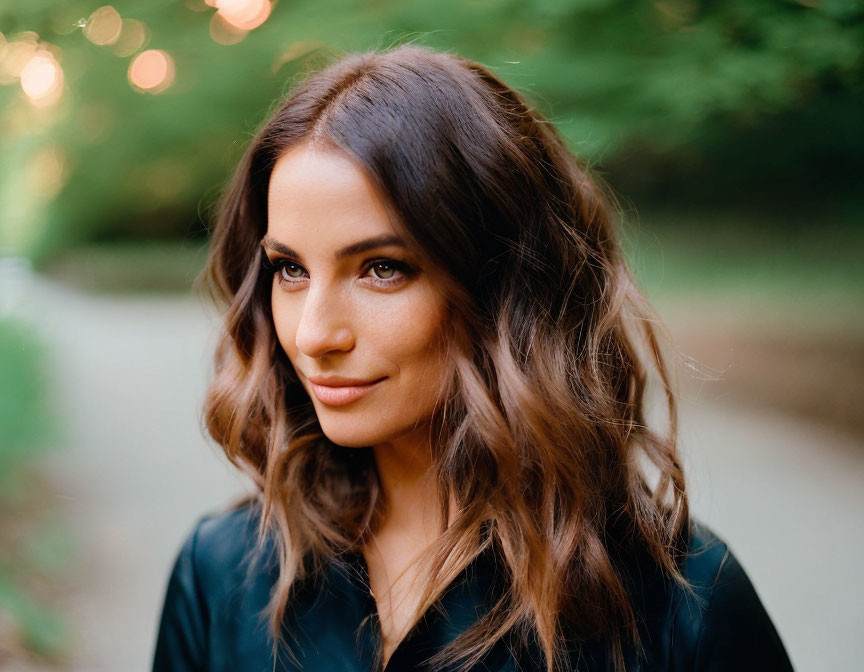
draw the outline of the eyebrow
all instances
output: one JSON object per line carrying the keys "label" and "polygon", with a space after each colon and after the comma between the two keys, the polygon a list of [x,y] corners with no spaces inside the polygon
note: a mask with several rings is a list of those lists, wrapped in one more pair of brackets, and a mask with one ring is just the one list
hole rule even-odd
{"label": "eyebrow", "polygon": [[[375,248],[391,245],[407,248],[405,241],[400,236],[389,234],[383,234],[383,235],[362,240],[342,248],[336,252],[334,256],[335,260],[339,261],[351,256],[362,253]],[[282,254],[302,260],[302,256],[293,249],[274,239],[267,234],[261,239],[261,244]]]}

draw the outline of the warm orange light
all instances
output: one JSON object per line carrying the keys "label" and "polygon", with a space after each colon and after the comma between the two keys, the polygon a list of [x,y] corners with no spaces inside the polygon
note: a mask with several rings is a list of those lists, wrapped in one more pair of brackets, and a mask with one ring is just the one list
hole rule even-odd
{"label": "warm orange light", "polygon": [[248,33],[248,31],[238,29],[228,22],[217,12],[212,15],[209,28],[211,37],[216,43],[224,45],[230,45],[238,43],[244,39]]}
{"label": "warm orange light", "polygon": [[135,57],[131,63],[128,72],[128,80],[136,91],[156,94],[165,90],[173,83],[175,72],[174,60],[163,50],[150,49],[142,52]]}
{"label": "warm orange light", "polygon": [[42,105],[52,104],[58,100],[62,93],[63,85],[63,71],[52,53],[45,49],[40,49],[27,63],[22,70],[20,76],[20,84],[25,94],[32,102]]}
{"label": "warm orange light", "polygon": [[130,56],[145,46],[149,42],[151,34],[149,29],[143,22],[133,19],[123,19],[121,32],[119,37],[112,46],[112,50],[117,56],[124,57]]}
{"label": "warm orange light", "polygon": [[83,31],[86,38],[96,45],[110,45],[117,41],[121,34],[123,21],[119,13],[111,6],[103,6],[93,12],[87,20]]}
{"label": "warm orange light", "polygon": [[35,153],[28,167],[29,171],[29,181],[35,195],[48,199],[54,198],[64,185],[67,177],[66,160],[61,150],[55,146],[47,146]]}
{"label": "warm orange light", "polygon": [[17,36],[7,43],[2,60],[0,60],[0,84],[13,84],[18,80],[23,69],[38,50],[38,36],[31,40],[29,34]]}
{"label": "warm orange light", "polygon": [[12,36],[9,40],[11,42],[26,42],[36,44],[39,42],[39,35],[34,31],[22,31]]}
{"label": "warm orange light", "polygon": [[50,53],[44,51],[40,51],[30,59],[21,72],[21,87],[30,98],[39,98],[44,96],[55,84],[59,76],[60,70]]}
{"label": "warm orange light", "polygon": [[258,27],[264,23],[269,16],[272,8],[270,0],[215,0],[218,14],[226,21],[237,29],[248,31]]}

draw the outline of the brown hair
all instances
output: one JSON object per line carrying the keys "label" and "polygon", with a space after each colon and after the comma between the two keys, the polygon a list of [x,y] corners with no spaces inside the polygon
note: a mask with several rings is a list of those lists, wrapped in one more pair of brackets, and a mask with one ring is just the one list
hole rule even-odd
{"label": "brown hair", "polygon": [[[253,476],[262,506],[260,537],[275,533],[281,572],[267,612],[276,647],[293,585],[345,551],[358,549],[374,532],[385,503],[370,450],[338,447],[323,434],[309,399],[277,342],[270,312],[270,278],[262,279],[259,242],[266,230],[268,180],[278,157],[300,142],[320,143],[352,155],[385,192],[410,242],[445,277],[452,314],[449,337],[452,371],[436,427],[434,470],[445,522],[452,497],[460,512],[425,554],[431,568],[415,620],[438,599],[450,580],[485,548],[495,548],[509,577],[506,598],[429,662],[474,664],[506,633],[517,632],[540,643],[548,671],[566,668],[561,637],[606,640],[618,670],[623,668],[624,645],[639,646],[637,619],[621,565],[621,558],[638,549],[685,587],[679,567],[690,525],[685,480],[676,450],[677,419],[669,366],[659,344],[655,315],[635,284],[619,249],[613,208],[600,187],[568,149],[554,126],[488,69],[469,59],[410,44],[388,50],[350,54],[301,81],[255,134],[221,200],[205,277],[227,310],[204,414],[207,429],[233,463]],[[668,411],[668,432],[649,428],[645,416],[649,374],[659,381]]]}

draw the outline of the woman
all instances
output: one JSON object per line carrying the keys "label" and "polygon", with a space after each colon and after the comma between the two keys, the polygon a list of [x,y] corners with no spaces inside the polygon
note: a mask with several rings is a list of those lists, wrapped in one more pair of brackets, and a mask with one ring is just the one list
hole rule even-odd
{"label": "woman", "polygon": [[[206,274],[227,312],[205,413],[208,430],[234,464],[252,476],[258,494],[227,512],[202,517],[179,554],[167,588],[153,670],[550,670],[791,670],[777,634],[747,577],[724,543],[689,517],[684,477],[675,444],[675,403],[650,310],[624,266],[609,204],[548,122],[488,70],[466,59],[412,45],[349,56],[304,80],[254,136],[221,203]],[[648,376],[665,391],[670,431],[662,435],[645,425]]]}

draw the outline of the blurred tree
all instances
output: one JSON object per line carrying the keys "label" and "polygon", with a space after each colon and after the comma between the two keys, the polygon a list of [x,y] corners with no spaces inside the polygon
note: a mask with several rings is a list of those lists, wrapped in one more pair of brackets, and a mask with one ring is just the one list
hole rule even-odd
{"label": "blurred tree", "polygon": [[[613,182],[656,197],[688,175],[690,188],[710,195],[751,192],[788,194],[789,182],[853,185],[850,176],[861,175],[864,131],[860,122],[864,89],[864,5],[858,0],[575,0],[457,0],[421,1],[283,0],[271,6],[266,0],[204,0],[116,3],[114,14],[94,2],[23,0],[1,7],[0,114],[3,192],[0,208],[0,242],[38,257],[78,240],[123,237],[200,236],[203,232],[202,215],[273,100],[287,91],[295,76],[340,51],[384,47],[407,40],[456,51],[485,63],[526,94],[559,125],[580,157],[605,166]],[[64,91],[53,105],[34,106],[13,63],[24,51],[20,41],[50,42],[64,79]],[[164,81],[151,87],[135,85],[131,66],[144,50],[165,50],[167,65],[154,55],[151,66],[164,66]],[[263,24],[243,32],[229,21],[244,4],[266,7]]]}

